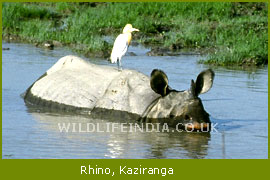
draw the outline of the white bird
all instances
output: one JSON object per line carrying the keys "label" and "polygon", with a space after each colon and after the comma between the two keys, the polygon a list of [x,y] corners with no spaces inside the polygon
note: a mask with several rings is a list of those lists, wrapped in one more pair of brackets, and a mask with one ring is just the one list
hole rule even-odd
{"label": "white bird", "polygon": [[138,29],[134,28],[133,28],[131,24],[126,24],[126,25],[123,30],[123,33],[119,35],[118,36],[115,41],[114,44],[111,54],[110,61],[111,59],[111,63],[116,63],[117,61],[118,69],[119,70],[120,70],[120,66],[122,71],[121,61],[121,58],[126,54],[128,47],[131,41],[132,37],[131,33],[134,31],[139,31]]}

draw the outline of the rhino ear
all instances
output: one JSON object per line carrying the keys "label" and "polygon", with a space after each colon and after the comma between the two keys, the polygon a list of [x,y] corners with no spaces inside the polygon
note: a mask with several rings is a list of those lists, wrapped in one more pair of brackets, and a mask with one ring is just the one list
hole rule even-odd
{"label": "rhino ear", "polygon": [[161,95],[162,96],[164,96],[168,94],[169,93],[168,88],[168,78],[166,74],[161,70],[157,69],[154,69],[151,74],[150,85],[153,91]]}
{"label": "rhino ear", "polygon": [[210,69],[203,71],[198,75],[195,84],[194,81],[191,83],[191,90],[194,96],[199,96],[197,95],[202,94],[208,92],[211,88],[212,87],[215,74],[214,73],[211,69]]}

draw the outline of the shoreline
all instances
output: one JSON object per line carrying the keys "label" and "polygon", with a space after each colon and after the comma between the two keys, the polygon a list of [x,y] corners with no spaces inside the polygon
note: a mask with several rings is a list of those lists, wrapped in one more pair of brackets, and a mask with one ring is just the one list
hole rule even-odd
{"label": "shoreline", "polygon": [[[8,40],[8,37],[2,37],[2,42],[4,41],[7,43],[17,43],[30,44],[38,48],[42,48],[50,50],[54,50],[55,47],[62,47],[70,49],[70,50],[82,55],[86,57],[87,58],[102,58],[109,61],[109,55],[105,56],[101,53],[96,54],[92,53],[86,54],[79,52],[72,48],[72,45],[66,45],[61,43],[57,41],[54,42],[54,46],[53,48],[49,48],[45,46],[46,42],[42,43],[35,43],[20,39],[20,38],[16,36],[12,36],[12,38]],[[163,52],[159,52],[164,54],[160,55],[161,54],[151,55],[152,51],[151,52],[152,49],[145,54],[148,56],[174,56],[189,55],[194,56],[192,55],[206,56],[208,51],[209,52],[212,50],[204,50],[198,51],[191,49],[186,49],[183,51],[178,51],[178,52],[166,50]],[[238,65],[222,66],[211,63],[207,64],[210,66],[223,67],[227,69],[233,70],[237,70],[252,71],[258,69],[263,68],[268,66],[268,64],[257,65],[251,64],[246,65],[244,64],[240,66]],[[10,50],[10,48],[8,47],[2,47],[2,50]],[[197,63],[202,64],[204,64],[203,60],[198,60]],[[150,45],[146,46],[142,45],[142,46],[150,48],[152,48]],[[132,52],[129,52],[134,56],[138,56]],[[139,44],[135,43],[134,43],[136,47]],[[157,49],[153,48],[154,52]],[[153,45],[153,47],[157,47],[158,46]]]}

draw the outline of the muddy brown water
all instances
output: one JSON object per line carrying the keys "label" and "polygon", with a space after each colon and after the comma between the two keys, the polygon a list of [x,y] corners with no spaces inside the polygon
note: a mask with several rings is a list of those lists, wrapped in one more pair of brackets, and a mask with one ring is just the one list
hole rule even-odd
{"label": "muddy brown water", "polygon": [[[11,49],[2,51],[2,150],[4,159],[13,158],[25,159],[40,158],[66,158],[70,159],[79,158],[83,159],[100,158],[175,158],[179,159],[194,158],[218,159],[229,158],[268,158],[268,67],[247,70],[233,70],[217,67],[211,67],[216,73],[213,88],[207,93],[200,96],[206,110],[211,116],[211,121],[216,124],[215,131],[208,133],[193,133],[172,131],[166,132],[159,132],[155,131],[149,132],[130,129],[128,124],[123,124],[124,132],[119,128],[112,130],[107,128],[115,124],[119,125],[118,120],[92,119],[84,115],[73,114],[69,113],[43,112],[27,107],[20,96],[31,84],[60,58],[75,53],[63,48],[58,48],[51,50],[37,48],[32,45],[25,44],[7,43],[3,42],[2,47]],[[196,56],[174,56],[152,57],[146,56],[147,48],[140,47],[130,47],[129,51],[134,53],[138,56],[124,56],[123,61],[124,68],[135,69],[149,75],[154,68],[162,69],[167,73],[170,86],[178,90],[184,90],[189,88],[191,79],[196,77],[198,73],[209,66],[195,63],[202,57]],[[67,132],[58,128],[64,123],[71,126],[76,124],[73,133],[71,127]],[[115,66],[106,61],[97,59],[87,59],[95,64],[104,64]],[[91,132],[85,129],[89,123],[91,127]]]}

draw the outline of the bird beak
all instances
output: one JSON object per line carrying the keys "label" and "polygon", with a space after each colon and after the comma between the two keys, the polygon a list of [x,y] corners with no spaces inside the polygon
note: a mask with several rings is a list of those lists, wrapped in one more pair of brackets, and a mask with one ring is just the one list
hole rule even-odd
{"label": "bird beak", "polygon": [[135,31],[139,31],[139,29],[133,28],[132,27],[132,32]]}

